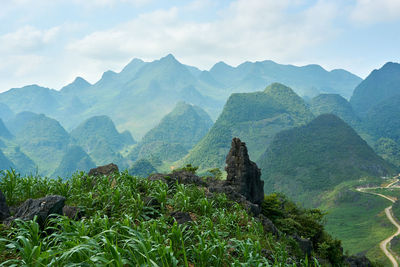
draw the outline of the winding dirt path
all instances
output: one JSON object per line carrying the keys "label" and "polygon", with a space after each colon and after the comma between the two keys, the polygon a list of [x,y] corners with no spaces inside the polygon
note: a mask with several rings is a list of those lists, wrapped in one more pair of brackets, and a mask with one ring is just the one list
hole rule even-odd
{"label": "winding dirt path", "polygon": [[[393,267],[397,267],[399,266],[394,256],[387,248],[387,246],[394,237],[400,234],[400,226],[394,218],[393,216],[392,209],[392,205],[384,209],[386,215],[389,220],[397,229],[397,231],[392,235],[387,238],[380,243],[380,248],[389,259],[392,263]],[[397,180],[393,182],[384,187],[380,187],[360,188],[355,189],[360,192],[377,195],[386,199],[392,202],[393,204],[396,200],[396,198],[391,197],[381,194],[372,192],[368,192],[364,190],[370,189],[387,188],[389,188],[394,184],[398,182],[398,180]],[[398,178],[398,175],[397,177],[394,178]]]}

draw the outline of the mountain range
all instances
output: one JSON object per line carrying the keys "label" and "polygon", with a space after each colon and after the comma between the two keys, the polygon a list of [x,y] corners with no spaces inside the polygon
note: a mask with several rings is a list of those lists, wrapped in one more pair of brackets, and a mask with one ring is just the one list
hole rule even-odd
{"label": "mountain range", "polygon": [[98,82],[91,84],[79,77],[59,91],[34,85],[18,88],[14,88],[0,94],[0,114],[5,113],[3,120],[8,121],[10,110],[14,113],[25,111],[44,114],[49,117],[57,119],[69,132],[85,119],[99,115],[108,115],[120,130],[129,130],[136,139],[141,139],[148,130],[157,125],[161,118],[171,111],[178,101],[183,101],[197,105],[206,110],[213,119],[217,118],[227,98],[234,92],[252,92],[262,90],[269,84],[276,82],[280,82],[292,87],[295,92],[302,96],[310,98],[320,93],[338,93],[348,98],[351,94],[353,89],[362,79],[344,70],[327,71],[317,65],[310,65],[302,67],[278,64],[272,61],[246,62],[236,67],[230,66],[222,62],[217,63],[208,71],[202,71],[195,67],[185,65],[179,62],[171,54],[152,62],[145,62],[139,59],[134,59],[120,72],[106,71]]}

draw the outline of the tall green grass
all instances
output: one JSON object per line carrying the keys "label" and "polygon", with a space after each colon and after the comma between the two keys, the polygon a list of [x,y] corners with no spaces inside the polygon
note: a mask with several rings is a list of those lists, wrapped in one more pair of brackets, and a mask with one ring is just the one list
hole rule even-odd
{"label": "tall green grass", "polygon": [[[260,222],[248,215],[240,205],[229,200],[222,193],[207,198],[204,188],[179,184],[168,186],[164,183],[131,176],[126,172],[109,177],[90,177],[83,173],[77,173],[68,180],[58,179],[54,180],[36,176],[21,177],[13,171],[2,173],[0,188],[5,194],[10,205],[17,205],[29,198],[43,197],[49,194],[58,194],[66,197],[68,205],[79,206],[86,215],[81,220],[75,221],[63,216],[54,216],[49,219],[45,227],[41,229],[36,221],[16,221],[10,229],[0,225],[0,266],[162,266],[312,266],[318,266],[318,262],[306,259],[300,260],[295,258],[290,254],[291,246],[283,236],[279,239],[265,232]],[[180,225],[170,215],[172,211],[188,212],[194,221]],[[149,197],[156,200],[158,205],[148,206],[145,200]]]}

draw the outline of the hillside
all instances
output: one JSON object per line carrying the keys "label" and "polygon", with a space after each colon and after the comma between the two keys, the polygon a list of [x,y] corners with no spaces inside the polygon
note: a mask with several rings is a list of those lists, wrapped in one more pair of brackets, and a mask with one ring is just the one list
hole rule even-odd
{"label": "hillside", "polygon": [[360,116],[364,117],[371,108],[377,105],[381,102],[395,96],[400,94],[400,64],[391,62],[387,62],[382,68],[372,71],[365,80],[360,83],[355,89],[352,97],[351,98],[350,102],[354,109]]}
{"label": "hillside", "polygon": [[76,171],[80,171],[89,172],[90,169],[96,167],[95,163],[94,163],[90,157],[81,147],[75,145],[71,145],[66,151],[60,163],[60,164],[52,175],[54,177],[68,177],[75,173]]}
{"label": "hillside", "polygon": [[325,114],[318,117],[307,125],[283,131],[276,135],[269,147],[259,160],[260,167],[262,170],[265,183],[265,191],[270,192],[277,191],[286,193],[293,199],[308,205],[316,205],[320,199],[320,193],[331,190],[342,182],[356,180],[362,177],[375,177],[388,176],[395,173],[395,168],[378,156],[357,134],[353,129],[335,115]]}
{"label": "hillside", "polygon": [[163,118],[160,123],[146,134],[141,141],[130,154],[128,157],[133,160],[140,158],[144,158],[152,156],[156,156],[162,160],[171,162],[180,159],[187,154],[187,151],[193,147],[209,130],[213,123],[210,117],[204,110],[197,106],[191,105],[184,102],[179,102],[172,111]]}
{"label": "hillside", "polygon": [[113,162],[120,165],[124,165],[122,157],[119,153],[120,150],[127,146],[134,144],[134,140],[129,133],[119,133],[116,128],[112,120],[106,116],[94,116],[84,121],[70,133],[74,143],[82,147],[85,152],[88,153],[97,165],[101,165]]}
{"label": "hillside", "polygon": [[359,126],[361,121],[360,120],[355,113],[352,107],[348,101],[344,98],[338,94],[321,94],[312,99],[310,103],[310,108],[314,115],[317,116],[324,114],[333,114],[337,116],[350,125],[354,128]]}
{"label": "hillside", "polygon": [[[164,177],[146,179],[139,177],[132,177],[125,172],[111,174],[107,176],[89,176],[82,173],[65,180],[57,179],[49,182],[43,177],[29,177],[19,177],[14,174],[5,174],[0,180],[1,204],[9,203],[18,207],[14,217],[6,217],[6,225],[28,211],[30,216],[35,213],[27,209],[32,205],[38,205],[40,220],[34,221],[28,218],[6,227],[0,231],[0,261],[7,266],[11,264],[25,264],[32,265],[38,262],[44,265],[110,265],[171,266],[269,266],[273,265],[290,266],[318,266],[344,266],[348,261],[369,262],[366,258],[349,257],[343,254],[341,242],[333,238],[323,228],[323,213],[319,210],[310,210],[299,207],[282,195],[267,195],[263,201],[257,215],[249,212],[249,202],[244,202],[233,194],[211,193],[210,189],[222,182],[209,177],[208,183],[193,172],[181,170]],[[38,247],[41,251],[34,257],[18,246],[22,237],[25,248]],[[68,212],[63,216],[48,218],[50,214],[63,214],[65,207]],[[15,187],[9,187],[9,181],[14,181]],[[53,242],[47,242],[50,238]]]}
{"label": "hillside", "polygon": [[201,169],[212,168],[216,167],[220,168],[224,166],[223,157],[229,151],[230,141],[233,137],[237,137],[246,142],[251,157],[257,159],[266,149],[276,133],[286,129],[304,124],[308,122],[314,117],[306,106],[303,100],[288,87],[281,84],[274,83],[266,88],[263,92],[232,94],[225,105],[221,114],[206,136],[192,149],[187,157],[185,157],[184,162],[196,166],[200,166]]}
{"label": "hillside", "polygon": [[59,121],[69,131],[76,127],[81,121],[100,114],[108,115],[115,123],[120,130],[129,130],[136,139],[140,139],[181,101],[197,105],[207,111],[214,120],[218,117],[228,97],[234,92],[253,92],[261,90],[271,83],[278,82],[291,86],[300,96],[313,97],[320,93],[339,93],[346,98],[362,79],[344,70],[327,71],[317,65],[310,65],[301,67],[279,64],[271,61],[251,62],[246,62],[236,67],[230,66],[224,63],[218,63],[209,70],[202,71],[194,67],[182,64],[172,55],[168,55],[160,59],[150,62],[144,62],[139,59],[134,59],[120,72],[106,71],[100,80],[92,84],[79,77],[59,91],[36,85],[31,85],[20,88],[14,88],[0,94],[0,103],[6,103],[10,108],[10,112],[2,119],[6,122],[13,112],[18,113],[24,111],[44,114]]}
{"label": "hillside", "polygon": [[59,122],[42,114],[39,115],[31,112],[21,112],[12,120],[8,124],[10,130],[15,136],[15,143],[20,147],[21,151],[27,155],[31,159],[39,166],[39,173],[47,175],[51,174],[59,164],[70,141],[70,136],[60,124]]}

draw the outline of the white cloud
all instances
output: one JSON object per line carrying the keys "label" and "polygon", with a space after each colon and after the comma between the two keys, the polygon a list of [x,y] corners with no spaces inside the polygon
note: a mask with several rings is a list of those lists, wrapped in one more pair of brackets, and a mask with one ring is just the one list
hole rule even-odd
{"label": "white cloud", "polygon": [[400,0],[356,0],[356,4],[351,14],[351,18],[355,21],[368,24],[372,23],[390,21],[396,20],[400,20]]}
{"label": "white cloud", "polygon": [[146,59],[153,59],[169,53],[175,54],[186,63],[204,67],[208,67],[220,59],[232,64],[236,64],[246,60],[273,59],[286,60],[294,57],[298,57],[302,50],[332,37],[331,33],[332,23],[337,10],[334,5],[321,1],[301,12],[289,15],[285,12],[292,5],[300,5],[303,1],[295,0],[283,0],[279,1],[271,0],[238,0],[230,5],[228,9],[222,12],[220,17],[212,22],[201,23],[190,21],[181,21],[180,16],[181,9],[173,8],[144,14],[129,22],[104,31],[98,31],[70,44],[68,49],[84,56],[101,61],[108,60],[125,60],[134,56]]}
{"label": "white cloud", "polygon": [[21,28],[14,32],[4,34],[0,36],[0,42],[1,44],[0,49],[0,53],[11,54],[18,54],[31,53],[45,48],[47,44],[48,44],[56,38],[60,30],[60,27],[55,27],[48,29],[44,30],[40,30],[34,27],[30,26],[26,26]]}

